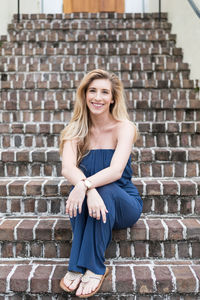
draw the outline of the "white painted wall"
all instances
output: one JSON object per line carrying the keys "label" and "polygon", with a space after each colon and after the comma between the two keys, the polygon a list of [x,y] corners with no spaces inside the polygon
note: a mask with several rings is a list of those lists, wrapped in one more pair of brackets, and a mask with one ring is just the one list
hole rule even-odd
{"label": "white painted wall", "polygon": [[134,12],[134,13],[147,12],[148,2],[148,0],[125,0],[125,12],[131,13]]}
{"label": "white painted wall", "polygon": [[41,0],[41,11],[44,13],[62,13],[63,9],[63,0]]}
{"label": "white painted wall", "polygon": [[[171,24],[172,22],[172,33],[177,34],[177,47],[181,47],[183,50],[184,58],[184,62],[188,62],[191,71],[190,76],[191,79],[200,79],[200,23],[200,19],[195,13],[187,0],[162,0],[162,12],[168,12],[168,19]],[[149,12],[154,12],[158,10],[158,0],[149,0]],[[200,0],[195,0],[195,1],[200,9]]]}
{"label": "white painted wall", "polygon": [[[1,0],[0,17],[0,35],[6,35],[7,33],[7,27],[10,22],[11,22],[13,15],[13,14],[17,13],[17,0]],[[41,5],[40,1],[42,0],[20,0],[20,12],[23,13],[40,13],[41,9]]]}

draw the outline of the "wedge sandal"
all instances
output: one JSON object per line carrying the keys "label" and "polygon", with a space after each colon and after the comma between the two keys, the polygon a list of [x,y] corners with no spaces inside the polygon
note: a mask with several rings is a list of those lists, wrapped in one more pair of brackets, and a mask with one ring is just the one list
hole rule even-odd
{"label": "wedge sandal", "polygon": [[[64,291],[72,293],[73,292],[77,289],[81,281],[81,279],[83,276],[84,275],[80,273],[70,272],[70,271],[61,279],[60,284],[60,286]],[[71,280],[72,282],[76,280],[76,279],[80,279],[80,281],[77,285],[76,288],[72,289],[71,289],[65,285],[65,279]]]}
{"label": "wedge sandal", "polygon": [[81,283],[86,283],[90,281],[91,279],[95,279],[99,280],[99,283],[95,290],[88,294],[76,295],[77,297],[82,298],[87,298],[92,296],[98,292],[101,287],[102,284],[105,278],[108,274],[109,273],[109,269],[107,267],[105,272],[104,275],[99,275],[94,273],[89,270],[87,270],[85,274],[83,276],[81,280]]}

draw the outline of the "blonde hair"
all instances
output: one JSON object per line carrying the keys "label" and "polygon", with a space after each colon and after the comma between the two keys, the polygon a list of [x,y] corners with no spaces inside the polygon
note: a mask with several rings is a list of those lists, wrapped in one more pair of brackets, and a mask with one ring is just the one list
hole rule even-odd
{"label": "blonde hair", "polygon": [[[88,149],[88,136],[89,130],[91,123],[89,112],[86,103],[86,93],[89,86],[93,80],[100,79],[107,79],[111,82],[112,96],[114,102],[110,104],[110,111],[114,119],[119,121],[122,120],[129,120],[129,116],[127,110],[125,102],[125,98],[123,86],[120,80],[114,73],[110,73],[104,70],[99,69],[95,69],[84,76],[77,90],[76,97],[73,114],[72,118],[67,126],[61,131],[60,140],[60,155],[62,155],[64,145],[65,141],[70,140],[77,140],[77,151],[78,149],[77,158],[77,163],[79,163],[81,159],[86,153]],[[133,143],[135,142],[138,136],[138,132],[136,127],[133,123],[136,129],[136,135]]]}

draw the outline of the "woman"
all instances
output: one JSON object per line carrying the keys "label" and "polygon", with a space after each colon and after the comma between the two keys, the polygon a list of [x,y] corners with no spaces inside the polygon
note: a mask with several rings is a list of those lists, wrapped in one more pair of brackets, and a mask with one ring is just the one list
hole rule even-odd
{"label": "woman", "polygon": [[69,214],[73,232],[73,239],[67,275],[60,282],[61,287],[68,292],[76,292],[77,297],[86,298],[96,294],[109,270],[104,265],[104,254],[112,236],[112,228],[118,229],[130,227],[138,220],[142,211],[142,201],[136,188],[131,181],[132,172],[130,156],[133,144],[137,138],[137,131],[135,125],[129,120],[126,108],[122,84],[116,75],[98,69],[92,71],[85,76],[81,82],[77,92],[73,116],[67,127],[61,132],[60,152],[62,156],[62,175],[74,186],[69,195],[66,205],[66,213]]}

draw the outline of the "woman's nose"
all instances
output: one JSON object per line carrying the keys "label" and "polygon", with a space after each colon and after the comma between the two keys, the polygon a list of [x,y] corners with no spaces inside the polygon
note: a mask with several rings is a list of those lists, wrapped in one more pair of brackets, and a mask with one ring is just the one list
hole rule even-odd
{"label": "woman's nose", "polygon": [[96,101],[97,100],[101,100],[101,93],[99,92],[97,92],[95,96]]}

